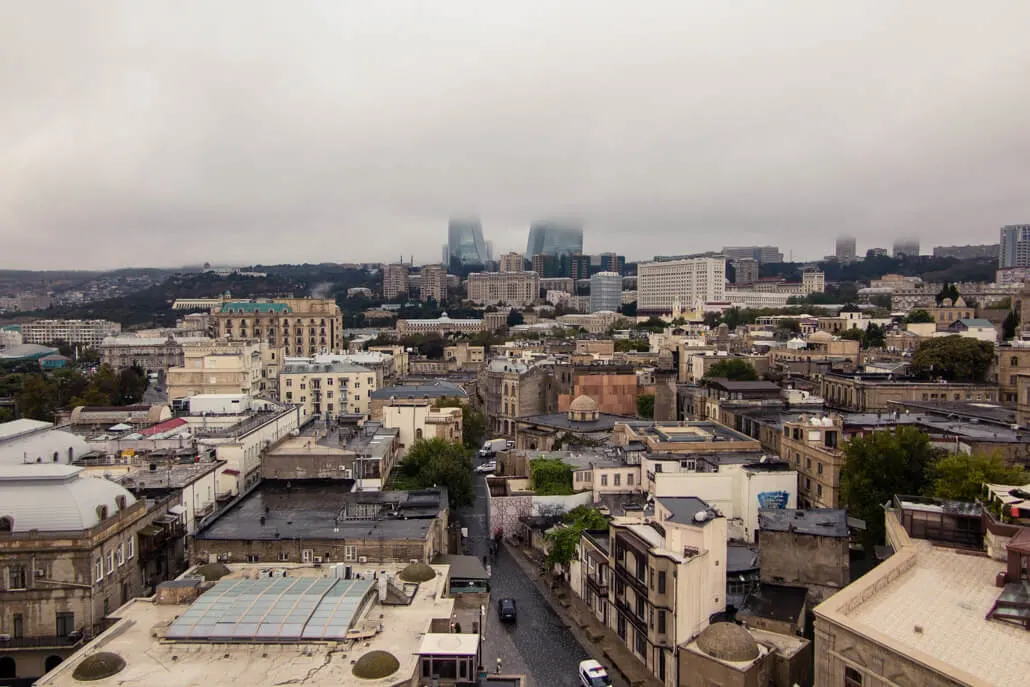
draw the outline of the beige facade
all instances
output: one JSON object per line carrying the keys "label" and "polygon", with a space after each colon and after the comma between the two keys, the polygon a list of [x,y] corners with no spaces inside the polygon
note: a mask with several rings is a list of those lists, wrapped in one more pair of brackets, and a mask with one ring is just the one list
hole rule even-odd
{"label": "beige facade", "polygon": [[309,356],[325,352],[338,352],[345,349],[346,343],[342,337],[342,314],[334,299],[284,298],[272,300],[250,301],[229,301],[222,303],[218,309],[210,315],[211,326],[217,338],[243,341],[254,340],[265,342],[272,348],[283,347],[286,356]]}
{"label": "beige facade", "polygon": [[825,290],[825,276],[823,272],[816,270],[807,270],[802,273],[802,292],[807,295],[813,293],[823,293]]}
{"label": "beige facade", "polygon": [[820,395],[830,407],[857,412],[871,412],[886,411],[890,401],[972,401],[994,402],[998,400],[998,387],[993,385],[968,383],[946,383],[887,379],[887,375],[846,376],[828,373],[820,379]]}
{"label": "beige facade", "polygon": [[540,277],[535,271],[509,271],[492,273],[473,273],[468,275],[467,290],[467,297],[472,302],[485,305],[496,304],[505,304],[513,306],[524,306],[531,305],[538,299],[540,290]]}
{"label": "beige facade", "polygon": [[49,320],[38,320],[21,324],[20,330],[24,343],[31,344],[49,344],[59,341],[91,348],[98,348],[105,338],[118,335],[121,331],[121,323],[104,320],[90,320],[53,319]]}
{"label": "beige facade", "polygon": [[453,319],[443,312],[439,318],[431,319],[411,319],[407,320],[401,319],[397,321],[396,330],[399,336],[436,333],[443,335],[454,333],[474,334],[484,330],[484,319]]}
{"label": "beige facade", "polygon": [[385,427],[399,429],[400,450],[405,451],[420,439],[439,438],[452,443],[462,443],[462,409],[457,407],[433,408],[433,401],[421,399],[395,399],[382,407],[382,420]]}
{"label": "beige facade", "polygon": [[326,417],[348,414],[369,416],[371,395],[377,389],[375,372],[367,368],[347,363],[336,362],[321,364],[288,364],[279,374],[279,390],[281,402],[299,406],[301,422],[314,415]]}
{"label": "beige facade", "polygon": [[523,254],[516,252],[511,252],[500,255],[499,272],[525,272],[525,259]]}
{"label": "beige facade", "polygon": [[725,258],[697,258],[639,263],[638,267],[637,294],[638,311],[643,314],[652,313],[661,314],[673,312],[677,308],[697,308],[708,302],[720,302],[725,300]]}
{"label": "beige facade", "polygon": [[170,400],[178,400],[201,394],[242,394],[256,396],[263,394],[274,394],[277,374],[282,360],[282,349],[275,349],[264,343],[211,340],[204,340],[183,345],[183,363],[181,367],[169,368],[167,372],[168,396]]}
{"label": "beige facade", "polygon": [[999,401],[1008,405],[1016,405],[1018,398],[1018,375],[1030,373],[1030,346],[1010,345],[999,347],[996,352],[996,371],[999,387]]}
{"label": "beige facade", "polygon": [[845,457],[842,448],[844,442],[842,421],[839,416],[821,417],[817,416],[784,423],[780,443],[780,457],[794,467],[798,474],[798,498],[801,508],[840,508],[840,477]]}
{"label": "beige facade", "polygon": [[426,265],[421,270],[421,284],[419,290],[420,296],[420,300],[424,302],[433,299],[438,303],[442,303],[446,302],[448,295],[447,278],[447,274],[444,268],[439,265]]}
{"label": "beige facade", "polygon": [[214,450],[216,458],[226,462],[225,468],[218,473],[217,493],[235,496],[253,486],[259,481],[262,458],[266,451],[290,436],[300,425],[299,410],[294,407],[283,407],[259,416],[244,415],[227,418],[226,424],[218,429],[205,429],[210,425],[211,418],[191,416],[188,420],[199,436],[198,447]]}
{"label": "beige facade", "polygon": [[444,359],[452,362],[459,368],[476,368],[485,363],[486,355],[485,346],[475,346],[464,342],[450,346],[444,347]]}
{"label": "beige facade", "polygon": [[165,337],[144,337],[136,335],[123,335],[105,338],[98,348],[101,361],[116,370],[137,366],[147,372],[164,373],[172,367],[180,367],[184,365],[183,346],[187,344],[203,344],[208,340],[200,336],[180,339],[171,336]]}
{"label": "beige facade", "polygon": [[544,364],[531,366],[520,363],[501,360],[493,360],[480,371],[477,384],[483,403],[483,411],[486,417],[488,432],[515,437],[518,418],[552,412],[556,407],[549,403],[550,395],[544,392],[553,381],[553,366]]}
{"label": "beige facade", "polygon": [[971,319],[976,317],[976,309],[966,304],[965,300],[960,296],[954,303],[949,299],[944,299],[940,304],[926,308],[927,312],[933,317],[939,331],[945,329],[956,321],[964,319]]}
{"label": "beige facade", "polygon": [[399,297],[407,297],[409,289],[409,270],[407,265],[402,263],[386,265],[383,269],[383,298],[386,300],[393,300]]}

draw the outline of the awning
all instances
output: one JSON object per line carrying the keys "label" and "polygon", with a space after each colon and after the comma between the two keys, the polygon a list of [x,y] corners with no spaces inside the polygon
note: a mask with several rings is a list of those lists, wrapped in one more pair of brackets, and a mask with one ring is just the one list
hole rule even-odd
{"label": "awning", "polygon": [[168,513],[173,515],[180,516],[187,512],[185,507],[181,505],[176,505],[168,509]]}
{"label": "awning", "polygon": [[223,469],[223,474],[227,474],[237,476],[241,473],[239,471],[234,469],[229,468],[224,470]]}

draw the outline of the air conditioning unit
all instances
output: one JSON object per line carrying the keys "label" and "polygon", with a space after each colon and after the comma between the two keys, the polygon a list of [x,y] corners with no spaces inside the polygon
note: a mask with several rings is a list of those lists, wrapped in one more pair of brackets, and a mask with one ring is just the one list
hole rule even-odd
{"label": "air conditioning unit", "polygon": [[322,563],[323,559],[321,556],[315,556],[313,560],[314,560],[314,563]]}
{"label": "air conditioning unit", "polygon": [[39,569],[35,570],[35,577],[38,578],[45,578],[46,576],[46,571],[43,569]]}
{"label": "air conditioning unit", "polygon": [[361,556],[358,558],[358,562],[362,564],[367,564],[368,560],[367,556]]}
{"label": "air conditioning unit", "polygon": [[346,479],[351,479],[352,477],[352,470],[350,469],[343,469],[343,478]]}

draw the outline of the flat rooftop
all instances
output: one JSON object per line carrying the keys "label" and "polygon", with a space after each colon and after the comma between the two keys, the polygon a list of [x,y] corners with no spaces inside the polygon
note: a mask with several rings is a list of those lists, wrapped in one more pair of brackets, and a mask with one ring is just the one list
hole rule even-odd
{"label": "flat rooftop", "polygon": [[849,536],[846,511],[842,509],[773,509],[761,509],[759,513],[759,528],[763,531],[786,532],[794,532],[810,535],[842,538]]}
{"label": "flat rooftop", "polygon": [[438,513],[447,506],[447,490],[390,491],[351,493],[349,483],[339,480],[330,481],[308,480],[288,482],[266,481],[196,535],[196,540],[234,540],[387,539],[425,539]]}
{"label": "flat rooftop", "polygon": [[158,463],[156,469],[151,470],[147,467],[136,468],[121,476],[119,482],[128,489],[180,489],[191,484],[202,477],[215,470],[226,462],[217,460],[194,463]]}
{"label": "flat rooftop", "polygon": [[689,443],[694,442],[701,443],[727,441],[758,442],[753,438],[717,423],[700,421],[696,422],[670,422],[630,421],[625,423],[639,436],[643,436],[659,442],[680,443]]}
{"label": "flat rooftop", "polygon": [[996,575],[1005,569],[1005,563],[983,556],[935,547],[924,541],[914,541],[900,552],[816,608],[816,614],[946,674],[953,680],[970,685],[1027,685],[1030,674],[1030,632],[1017,625],[1002,621],[986,619],[1001,591],[995,584]]}
{"label": "flat rooftop", "polygon": [[[437,573],[435,578],[420,585],[410,606],[382,606],[376,601],[355,622],[360,627],[375,628],[374,636],[358,641],[330,641],[304,640],[281,643],[253,643],[194,641],[185,642],[168,639],[166,634],[177,618],[189,612],[190,604],[157,605],[152,599],[135,599],[114,612],[115,625],[73,655],[35,684],[48,687],[80,687],[84,684],[71,675],[82,659],[101,650],[118,653],[127,665],[117,676],[94,684],[117,684],[121,687],[196,687],[201,684],[222,687],[269,687],[286,684],[301,684],[311,687],[390,687],[409,680],[415,675],[418,653],[434,619],[449,619],[454,611],[454,599],[445,597],[446,566],[432,566]],[[358,679],[352,675],[353,662],[366,653],[377,650],[388,651],[397,658],[401,666],[392,676],[377,680]],[[328,570],[279,565],[275,568],[288,568],[290,576],[325,579]],[[256,577],[262,566],[234,566],[225,580]],[[396,572],[393,566],[377,566]],[[371,576],[371,569],[361,574]]]}

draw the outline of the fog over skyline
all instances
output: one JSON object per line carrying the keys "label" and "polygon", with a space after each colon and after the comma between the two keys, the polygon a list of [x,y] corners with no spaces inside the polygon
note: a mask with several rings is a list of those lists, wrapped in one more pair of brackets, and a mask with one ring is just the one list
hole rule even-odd
{"label": "fog over skyline", "polygon": [[1030,223],[1030,42],[1030,3],[1023,1],[798,2],[554,2],[390,1],[53,2],[0,4],[0,268],[61,269],[213,263],[255,263],[439,260],[450,216],[478,215],[495,253],[525,249],[530,221],[553,216],[581,218],[585,253],[618,252],[634,260],[661,254],[716,250],[725,245],[775,244],[798,260],[831,255],[837,234],[856,235],[860,251],[917,236],[925,253],[934,245],[996,242],[1002,224]]}

